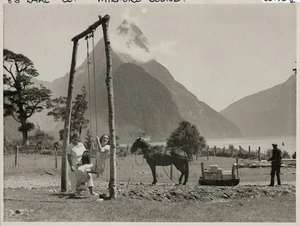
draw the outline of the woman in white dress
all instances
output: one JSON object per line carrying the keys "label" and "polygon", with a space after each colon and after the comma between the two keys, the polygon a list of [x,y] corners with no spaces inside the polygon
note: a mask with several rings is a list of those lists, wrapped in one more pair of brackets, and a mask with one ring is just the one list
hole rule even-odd
{"label": "woman in white dress", "polygon": [[[80,137],[78,133],[76,133],[72,135],[71,139],[71,143],[66,147],[67,157],[71,170],[71,193],[75,194],[76,190],[79,186],[79,184],[78,179],[76,175],[76,171],[82,164],[82,156],[86,149],[83,144],[79,141]],[[91,195],[98,195],[97,193],[93,192],[93,185],[94,187],[93,179],[91,175],[89,175],[89,178],[87,182],[87,185],[89,189]]]}
{"label": "woman in white dress", "polygon": [[107,134],[105,134],[101,136],[100,141],[99,147],[96,156],[96,162],[97,160],[96,167],[96,171],[100,173],[98,174],[103,174],[103,173],[105,169],[106,162],[109,157],[110,152],[109,137]]}

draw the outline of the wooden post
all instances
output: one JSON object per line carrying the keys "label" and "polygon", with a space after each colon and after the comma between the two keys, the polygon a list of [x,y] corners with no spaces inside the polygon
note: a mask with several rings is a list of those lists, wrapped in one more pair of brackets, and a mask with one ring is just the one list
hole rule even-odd
{"label": "wooden post", "polygon": [[238,162],[238,158],[236,158],[236,162],[237,172],[237,176],[238,178],[238,173],[239,167]]}
{"label": "wooden post", "polygon": [[207,160],[209,160],[209,146],[207,146]]}
{"label": "wooden post", "polygon": [[214,146],[214,159],[216,155],[216,146]]}
{"label": "wooden post", "polygon": [[203,180],[205,180],[204,165],[204,164],[205,163],[201,162],[201,166],[202,176]]}
{"label": "wooden post", "polygon": [[235,177],[235,164],[233,164],[232,167],[232,179],[236,178]]}
{"label": "wooden post", "polygon": [[15,152],[15,166],[18,166],[18,157],[19,147],[20,146],[16,145]]}
{"label": "wooden post", "polygon": [[170,170],[170,178],[172,181],[173,177],[173,165],[171,163]]}
{"label": "wooden post", "polygon": [[61,179],[61,190],[62,192],[66,192],[67,190],[68,176],[67,157],[66,148],[69,143],[70,131],[71,111],[72,94],[73,90],[74,74],[75,74],[76,62],[77,54],[78,40],[76,39],[74,40],[73,41],[73,48],[71,66],[69,79],[68,90],[68,94],[67,98],[65,119],[64,130],[64,135],[62,151],[62,158]]}
{"label": "wooden post", "polygon": [[259,146],[258,148],[258,158],[260,162],[261,160],[261,151]]}
{"label": "wooden post", "polygon": [[249,158],[250,156],[251,152],[250,154],[251,149],[250,145],[248,148],[249,154]]}
{"label": "wooden post", "polygon": [[57,169],[58,168],[57,161],[57,150],[58,148],[55,144],[55,168]]}
{"label": "wooden post", "polygon": [[99,16],[100,21],[101,19],[102,21],[103,36],[104,40],[106,57],[106,83],[108,96],[108,100],[109,120],[108,118],[110,137],[110,180],[109,184],[110,198],[113,199],[117,198],[117,194],[116,179],[117,176],[116,171],[116,146],[115,123],[114,99],[112,69],[111,48],[111,44],[109,39],[108,30],[109,23],[110,19],[110,15],[106,15],[102,18]]}

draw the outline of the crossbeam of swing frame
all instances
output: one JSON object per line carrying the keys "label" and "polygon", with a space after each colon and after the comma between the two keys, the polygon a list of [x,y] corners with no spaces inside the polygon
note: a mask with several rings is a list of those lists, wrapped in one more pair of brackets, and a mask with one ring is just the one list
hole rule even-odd
{"label": "crossbeam of swing frame", "polygon": [[79,34],[75,36],[70,40],[72,41],[76,41],[77,39],[77,41],[82,38],[91,33],[99,26],[103,24],[103,20],[105,20],[105,16],[104,18],[100,18],[100,16],[98,21],[97,21],[93,24],[89,26],[86,30]]}
{"label": "crossbeam of swing frame", "polygon": [[91,33],[99,26],[106,22],[107,18],[108,17],[105,17],[101,18],[99,15],[99,20],[97,21],[93,24],[89,26],[86,30],[72,38],[71,41],[73,41],[73,47],[71,65],[69,79],[68,89],[68,93],[66,107],[66,116],[64,126],[64,135],[62,153],[62,159],[61,180],[61,191],[66,193],[67,189],[68,174],[67,161],[67,156],[66,149],[67,145],[69,142],[70,131],[71,111],[71,105],[73,86],[76,63],[77,53],[78,41]]}

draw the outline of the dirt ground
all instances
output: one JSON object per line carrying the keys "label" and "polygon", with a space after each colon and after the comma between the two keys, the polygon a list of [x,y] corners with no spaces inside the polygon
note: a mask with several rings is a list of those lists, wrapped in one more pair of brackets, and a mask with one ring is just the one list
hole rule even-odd
{"label": "dirt ground", "polygon": [[[60,192],[57,187],[19,188],[6,188],[4,191],[5,200],[4,220],[10,222],[19,221],[74,221],[78,222],[99,221],[118,222],[122,221],[143,222],[262,222],[296,222],[296,186],[290,183],[279,186],[269,187],[265,185],[240,185],[233,187],[224,187],[208,186],[163,184],[153,185],[140,183],[136,184],[117,183],[118,196],[117,201],[107,201],[97,202],[98,196],[89,196],[87,191],[82,192],[82,194],[74,198]],[[108,196],[107,183],[96,186],[95,190],[101,194],[100,196],[104,198]],[[184,214],[175,214],[179,209],[186,211]]]}
{"label": "dirt ground", "polygon": [[[296,194],[296,189],[295,182],[291,181],[285,183],[281,186],[268,187],[267,184],[261,182],[259,183],[242,183],[237,186],[209,186],[187,185],[186,186],[173,184],[167,184],[159,183],[155,185],[141,183],[119,182],[117,185],[118,196],[127,197],[133,199],[158,201],[160,202],[165,201],[178,202],[186,200],[198,200],[204,202],[209,202],[213,201],[215,202],[228,199],[253,199],[265,196],[271,197],[284,195],[285,194]],[[26,178],[20,178],[17,180],[9,180],[10,184],[6,184],[4,191],[21,189],[31,191],[40,189],[44,190],[48,190],[49,194],[65,195],[60,192],[58,181],[52,181],[44,177],[45,178],[35,178],[35,183],[31,178],[30,183],[26,183]],[[108,183],[104,182],[102,183],[98,183],[94,190],[100,194],[109,196],[108,188]],[[88,191],[83,191],[82,194],[88,194]],[[25,183],[21,187],[20,183]]]}
{"label": "dirt ground", "polygon": [[[23,167],[15,168],[10,166],[5,168],[4,181],[4,221],[145,221],[149,222],[166,221],[215,222],[221,221],[240,222],[296,222],[296,168],[283,168],[282,173],[282,186],[268,187],[270,169],[240,169],[241,182],[236,186],[201,186],[197,184],[198,173],[191,177],[191,181],[186,186],[177,185],[164,176],[159,176],[157,185],[151,185],[152,178],[147,165],[134,168],[129,176],[125,175],[126,171],[119,171],[124,173],[123,182],[119,179],[117,184],[118,202],[108,201],[101,210],[93,208],[99,196],[95,197],[88,196],[88,191],[83,191],[81,195],[72,200],[67,194],[60,192],[60,169],[43,169]],[[108,174],[97,179],[94,175],[95,186],[94,190],[104,198],[109,195],[108,189]],[[91,212],[88,217],[77,215],[65,209],[83,205]],[[190,211],[184,215],[179,215],[171,211],[180,207]],[[61,219],[59,210],[68,213]],[[130,211],[131,209],[140,210],[139,214]],[[216,210],[214,215],[210,214],[212,209]],[[116,218],[112,218],[110,211],[114,213]],[[265,213],[266,208],[273,211]],[[152,216],[147,208],[151,210]]]}

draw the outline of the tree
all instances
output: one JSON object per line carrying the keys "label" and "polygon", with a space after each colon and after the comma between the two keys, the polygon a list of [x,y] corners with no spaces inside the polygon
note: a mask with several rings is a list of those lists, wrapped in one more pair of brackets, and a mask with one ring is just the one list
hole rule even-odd
{"label": "tree", "polygon": [[28,140],[29,140],[32,145],[37,147],[38,148],[42,149],[43,148],[48,149],[52,149],[54,145],[54,137],[49,135],[43,131],[38,127],[38,128],[33,135],[29,136]]}
{"label": "tree", "polygon": [[34,68],[34,64],[30,59],[25,56],[21,54],[17,54],[7,49],[4,49],[4,60],[3,64],[4,72],[3,76],[4,92],[4,116],[12,116],[17,122],[21,124],[18,131],[22,132],[23,144],[26,145],[28,138],[28,132],[34,128],[34,124],[27,121],[35,112],[40,112],[47,107],[47,103],[50,101],[51,91],[40,84],[39,88],[33,85],[34,84],[31,80],[39,75],[38,71]]}
{"label": "tree", "polygon": [[282,154],[282,158],[285,159],[290,159],[291,158],[290,154],[286,151],[284,150]]}
{"label": "tree", "polygon": [[[283,150],[281,154],[282,158],[285,159],[290,159],[291,157],[289,153],[285,150]],[[271,157],[273,153],[272,154],[272,149],[268,149],[266,153],[266,157],[269,158]]]}
{"label": "tree", "polygon": [[85,144],[87,149],[90,150],[90,149],[92,145],[91,138],[92,140],[92,135],[91,135],[89,130],[88,129],[86,135],[85,140]]}
{"label": "tree", "polygon": [[292,154],[292,159],[296,159],[296,152],[294,152],[293,156]]}
{"label": "tree", "polygon": [[167,140],[167,144],[166,147],[168,148],[179,147],[188,154],[189,158],[193,155],[191,154],[196,154],[206,147],[206,141],[204,137],[199,135],[200,134],[196,126],[187,121],[181,121],[179,124],[178,128],[173,131],[170,136]]}
{"label": "tree", "polygon": [[116,138],[116,146],[119,147],[120,145],[120,138],[117,134],[115,140]]}
{"label": "tree", "polygon": [[[85,112],[88,108],[88,104],[86,99],[86,95],[87,96],[85,87],[83,85],[82,89],[82,93],[77,95],[72,103],[71,119],[70,128],[71,132],[77,132],[81,134],[82,130],[86,128],[89,122],[89,120],[84,118],[84,114]],[[64,121],[66,116],[66,97],[61,97],[53,99],[52,102],[51,107],[52,105],[52,111],[48,112],[48,115],[53,116],[55,121]],[[63,129],[59,131],[60,140],[63,140],[63,135],[64,131]]]}

